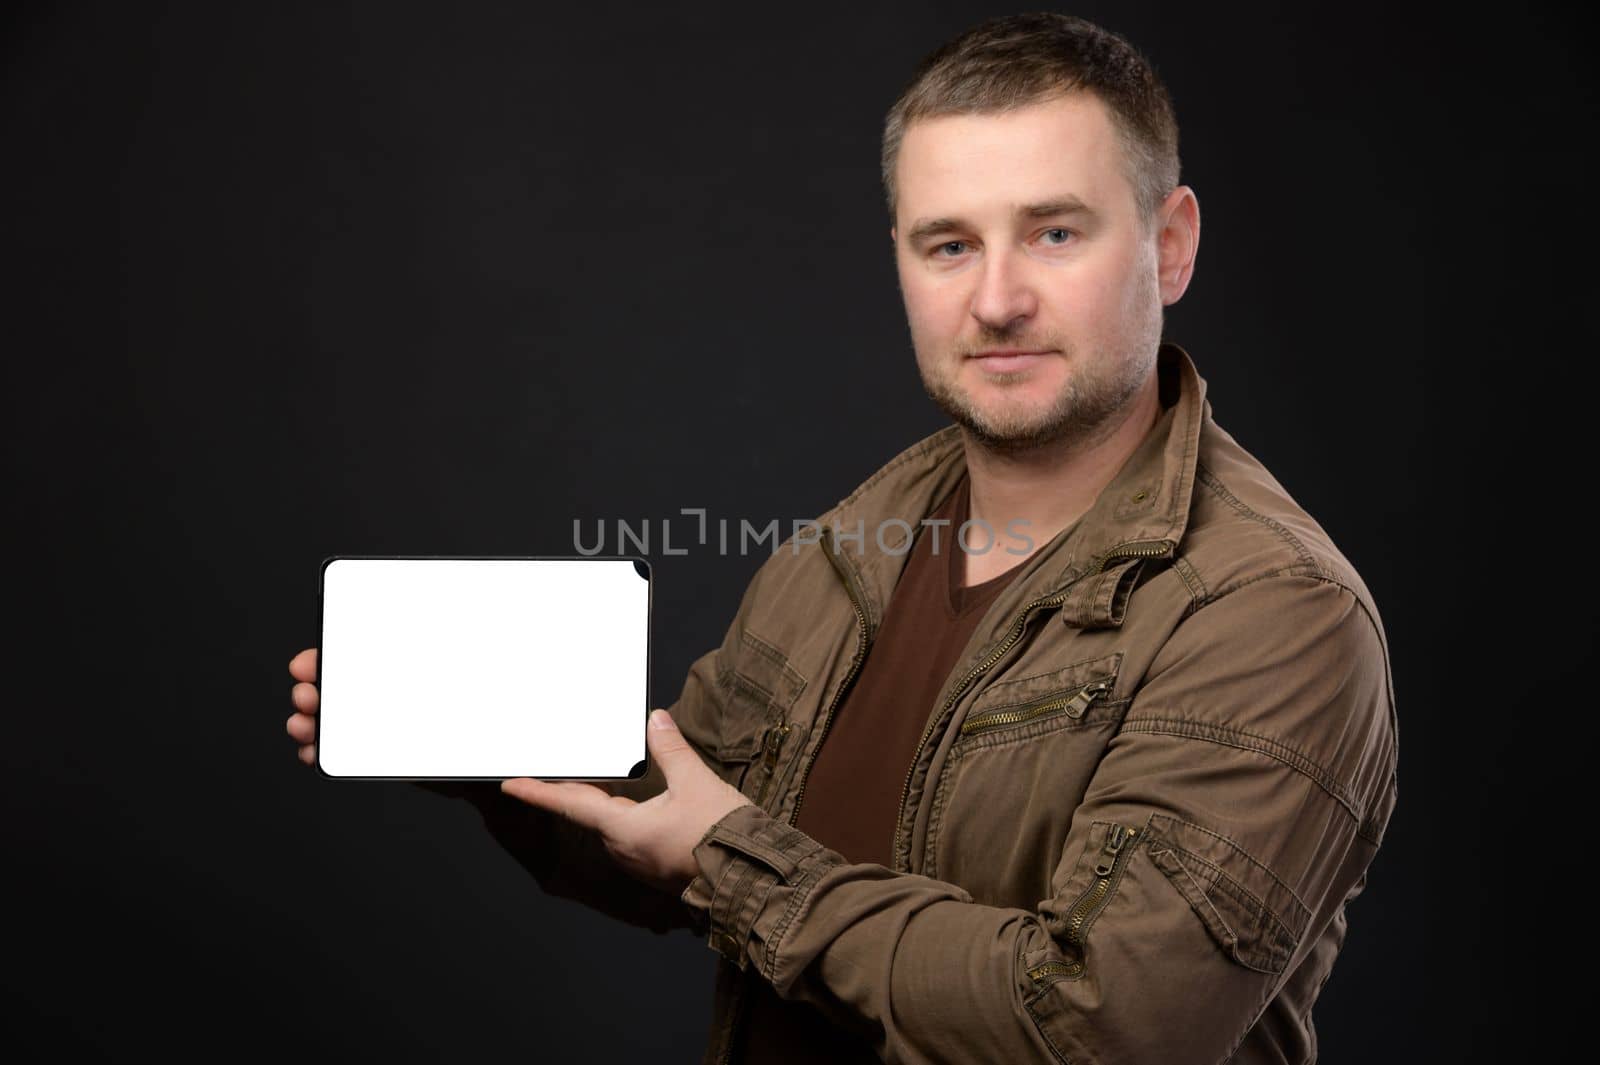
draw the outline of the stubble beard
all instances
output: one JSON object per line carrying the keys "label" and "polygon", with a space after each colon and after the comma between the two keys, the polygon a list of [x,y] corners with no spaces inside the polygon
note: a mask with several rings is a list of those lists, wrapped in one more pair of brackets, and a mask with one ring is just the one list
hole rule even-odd
{"label": "stubble beard", "polygon": [[[1114,428],[1148,378],[1159,341],[1159,332],[1156,341],[1136,352],[1120,352],[1108,358],[1104,353],[1073,365],[1063,385],[1043,411],[1012,403],[996,404],[993,410],[982,410],[957,380],[954,370],[922,375],[924,391],[945,414],[963,428],[975,443],[996,454],[1015,455],[1047,449],[1075,450]],[[1027,370],[993,377],[1000,387],[1025,377]],[[1070,352],[1050,356],[1073,361]]]}
{"label": "stubble beard", "polygon": [[[1062,387],[1043,411],[1005,402],[991,412],[982,410],[956,379],[965,356],[935,361],[935,371],[922,370],[923,390],[944,413],[964,429],[974,443],[996,454],[1014,456],[1048,450],[1077,451],[1115,429],[1153,370],[1163,330],[1163,313],[1158,299],[1154,299],[1154,311],[1120,351],[1094,353],[1087,358],[1074,358],[1074,351],[1058,339],[1037,347],[994,335],[984,336],[984,347],[1013,347],[1035,350],[1055,349],[1051,358],[1063,358],[1073,364]],[[1029,371],[992,375],[1000,387],[1023,380]],[[1154,285],[1147,285],[1143,294],[1154,293]]]}

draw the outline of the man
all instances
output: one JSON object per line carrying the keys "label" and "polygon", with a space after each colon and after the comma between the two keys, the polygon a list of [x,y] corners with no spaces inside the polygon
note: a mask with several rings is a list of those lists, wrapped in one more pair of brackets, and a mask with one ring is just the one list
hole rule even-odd
{"label": "man", "polygon": [[[930,55],[887,119],[882,163],[900,282],[923,386],[955,423],[902,452],[759,568],[721,645],[695,662],[670,715],[651,715],[652,777],[621,786],[511,779],[478,803],[492,832],[551,890],[650,929],[693,928],[722,956],[707,1062],[1308,1062],[1317,1056],[1311,1008],[1344,940],[1346,903],[1360,893],[1396,800],[1397,732],[1386,643],[1376,606],[1355,569],[1269,472],[1217,425],[1189,354],[1162,340],[1163,308],[1184,294],[1200,237],[1196,195],[1178,182],[1177,132],[1166,90],[1128,42],[1077,18],[1042,14],[991,20]],[[300,683],[289,728],[309,762],[316,688]],[[290,664],[302,682],[314,677],[314,651]]]}

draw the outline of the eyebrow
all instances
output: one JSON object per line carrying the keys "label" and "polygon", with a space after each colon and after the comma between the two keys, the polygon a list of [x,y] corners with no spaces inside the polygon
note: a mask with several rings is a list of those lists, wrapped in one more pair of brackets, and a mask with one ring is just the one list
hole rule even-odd
{"label": "eyebrow", "polygon": [[[1077,214],[1093,218],[1098,213],[1076,196],[1068,195],[1056,199],[1020,207],[1016,213],[1018,217],[1033,219]],[[962,228],[965,224],[958,218],[933,218],[918,220],[908,232],[907,241],[914,244],[929,237]]]}

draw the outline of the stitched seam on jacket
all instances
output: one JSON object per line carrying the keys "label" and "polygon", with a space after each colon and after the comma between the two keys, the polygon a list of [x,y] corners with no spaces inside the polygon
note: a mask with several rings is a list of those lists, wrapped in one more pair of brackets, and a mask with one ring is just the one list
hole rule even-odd
{"label": "stitched seam on jacket", "polygon": [[779,652],[775,646],[756,634],[748,628],[744,628],[741,632],[741,640],[749,645],[752,650],[766,658],[781,669],[788,665],[786,657]]}
{"label": "stitched seam on jacket", "polygon": [[730,889],[726,907],[722,917],[725,924],[722,931],[735,942],[741,954],[747,950],[749,930],[740,927],[747,901],[761,873],[768,872],[765,867],[750,859],[742,858],[734,864],[741,866],[736,881]]}
{"label": "stitched seam on jacket", "polygon": [[1381,835],[1382,827],[1378,822],[1378,817],[1376,813],[1361,822],[1357,830],[1360,837],[1374,846],[1379,846],[1381,842]]}
{"label": "stitched seam on jacket", "polygon": [[937,879],[938,844],[939,832],[943,826],[943,813],[945,805],[950,801],[959,784],[957,772],[963,751],[953,748],[937,781],[931,809],[925,849],[926,870],[925,875]]}
{"label": "stitched seam on jacket", "polygon": [[730,667],[722,670],[719,675],[722,682],[729,690],[730,695],[740,691],[759,700],[764,707],[773,703],[775,698],[774,693],[737,670]]}
{"label": "stitched seam on jacket", "polygon": [[[1243,845],[1224,834],[1186,820],[1166,815],[1156,815],[1157,820],[1179,824],[1227,843],[1237,850],[1239,854],[1280,886],[1301,908],[1309,919],[1311,911],[1302,898],[1269,867],[1257,860]],[[1225,869],[1195,853],[1198,860],[1226,875]],[[1164,837],[1164,841],[1170,848],[1193,854],[1175,841]],[[1290,922],[1284,921],[1285,925],[1292,928]],[[1272,907],[1266,907],[1270,912]]]}
{"label": "stitched seam on jacket", "polygon": [[1207,595],[1204,582],[1198,571],[1185,555],[1178,555],[1173,559],[1172,568],[1176,570],[1190,591],[1191,601],[1191,610],[1206,599]]}
{"label": "stitched seam on jacket", "polygon": [[1200,739],[1259,752],[1286,764],[1315,782],[1341,805],[1353,819],[1360,823],[1362,815],[1347,792],[1324,768],[1299,752],[1275,740],[1236,729],[1210,723],[1155,717],[1130,717],[1123,720],[1122,731],[1171,734]]}
{"label": "stitched seam on jacket", "polygon": [[1168,539],[1180,525],[1186,523],[1190,509],[1194,478],[1200,467],[1197,455],[1204,426],[1205,411],[1202,404],[1197,402],[1191,408],[1188,419],[1182,428],[1183,454],[1178,467],[1179,472],[1169,497],[1167,529],[1157,539]]}
{"label": "stitched seam on jacket", "polygon": [[796,692],[804,688],[807,679],[794,669],[787,657],[772,644],[746,627],[741,634],[742,642],[760,656],[779,668],[783,677],[793,685]]}
{"label": "stitched seam on jacket", "polygon": [[[1202,856],[1164,839],[1162,843],[1166,852],[1181,855],[1215,871],[1216,877],[1207,881],[1207,886],[1231,896],[1248,911],[1254,906],[1271,917],[1277,928],[1270,930],[1275,939],[1285,940],[1292,945],[1298,942],[1299,936],[1292,925],[1267,903],[1225,870]],[[1235,935],[1244,941],[1251,932],[1269,932],[1260,926],[1260,913],[1251,912],[1251,923],[1255,928],[1235,929]],[[1244,950],[1250,949],[1241,945]]]}
{"label": "stitched seam on jacket", "polygon": [[798,874],[813,856],[826,848],[822,843],[787,824],[775,819],[772,840],[772,845],[781,852],[787,853],[797,851],[792,857]]}
{"label": "stitched seam on jacket", "polygon": [[1033,1022],[1035,1028],[1051,1051],[1062,1065],[1073,1065],[1071,1060],[1051,1037],[1043,1020],[1035,1009],[1035,1003],[1042,999],[1048,992],[1052,984],[1044,988],[1036,995],[1024,1000],[1024,1004]]}
{"label": "stitched seam on jacket", "polygon": [[[794,876],[798,876],[805,861],[814,853],[822,848],[821,844],[781,820],[771,819],[747,834],[728,831],[725,838],[728,844],[742,855],[773,871],[777,879],[786,883]],[[761,849],[768,849],[777,853],[771,858],[760,854]],[[780,864],[792,868],[788,874],[778,868]],[[800,851],[796,854],[788,853],[797,847]]]}
{"label": "stitched seam on jacket", "polygon": [[716,905],[719,898],[726,899],[726,891],[731,891],[732,887],[725,887],[728,883],[730,875],[737,871],[737,863],[726,863],[719,876],[716,884],[712,886],[711,902],[708,906],[707,917],[715,918]]}
{"label": "stitched seam on jacket", "polygon": [[1200,480],[1220,499],[1245,516],[1252,518],[1276,532],[1294,548],[1301,562],[1322,568],[1308,549],[1290,530],[1274,519],[1255,511],[1235,496],[1210,469],[1197,462],[1196,469]]}
{"label": "stitched seam on jacket", "polygon": [[1226,595],[1260,581],[1284,577],[1302,577],[1328,583],[1354,596],[1354,591],[1328,574],[1325,569],[1315,562],[1310,563],[1298,563],[1241,579],[1233,583],[1222,586],[1211,593],[1208,599],[1199,605],[1203,606],[1216,601]]}
{"label": "stitched seam on jacket", "polygon": [[721,950],[718,941],[728,930],[722,927],[721,918],[718,907],[723,887],[734,867],[731,863],[723,868],[716,883],[711,886],[706,910],[702,917],[706,923],[707,942],[721,954]]}
{"label": "stitched seam on jacket", "polygon": [[767,947],[762,966],[762,972],[768,982],[774,984],[775,969],[785,933],[822,874],[823,869],[806,869],[796,880],[788,905],[767,942]]}

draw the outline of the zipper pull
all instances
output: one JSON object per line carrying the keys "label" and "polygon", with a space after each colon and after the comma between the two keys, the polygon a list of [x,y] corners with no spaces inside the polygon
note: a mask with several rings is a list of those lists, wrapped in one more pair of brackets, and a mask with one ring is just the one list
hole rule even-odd
{"label": "zipper pull", "polygon": [[763,752],[762,759],[767,771],[756,801],[758,805],[765,801],[775,774],[775,767],[783,739],[792,726],[790,722],[783,723],[769,727],[763,738]]}
{"label": "zipper pull", "polygon": [[1068,703],[1065,709],[1067,716],[1075,719],[1081,717],[1096,698],[1111,687],[1111,681],[1101,680],[1086,686]]}
{"label": "zipper pull", "polygon": [[1118,854],[1131,837],[1133,833],[1119,824],[1113,824],[1109,835],[1102,852],[1102,856],[1096,866],[1095,871],[1097,876],[1109,876],[1113,869]]}
{"label": "zipper pull", "polygon": [[789,723],[785,721],[781,724],[774,724],[770,729],[766,729],[766,735],[762,740],[763,755],[765,755],[766,768],[771,769],[778,761],[778,748],[784,744],[784,738],[789,730]]}

